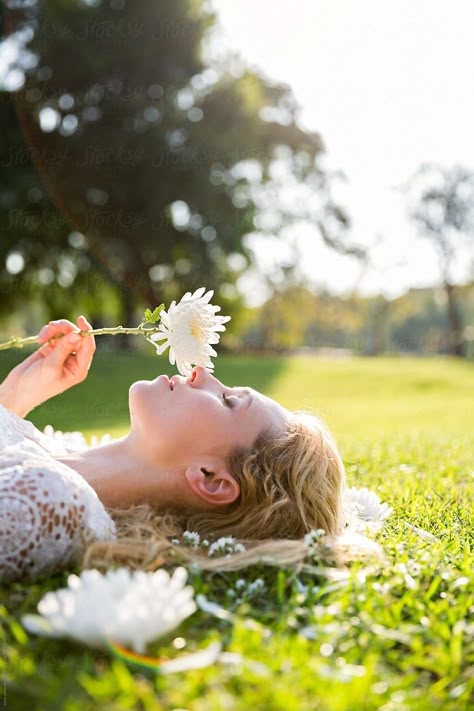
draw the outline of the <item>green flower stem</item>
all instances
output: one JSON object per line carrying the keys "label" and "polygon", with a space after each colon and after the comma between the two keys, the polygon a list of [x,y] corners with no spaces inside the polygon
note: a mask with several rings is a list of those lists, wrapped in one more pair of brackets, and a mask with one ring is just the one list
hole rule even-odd
{"label": "green flower stem", "polygon": [[[144,328],[141,325],[135,328],[125,328],[121,326],[110,328],[104,328],[85,331],[78,331],[79,334],[84,335],[115,335],[119,334],[136,335],[142,335],[147,339],[148,335],[160,332],[158,327]],[[37,344],[38,335],[24,338],[11,337],[9,341],[0,344],[0,350],[5,350],[11,348],[21,348],[26,345]],[[57,338],[61,338],[65,334],[54,336],[44,343],[47,343]]]}

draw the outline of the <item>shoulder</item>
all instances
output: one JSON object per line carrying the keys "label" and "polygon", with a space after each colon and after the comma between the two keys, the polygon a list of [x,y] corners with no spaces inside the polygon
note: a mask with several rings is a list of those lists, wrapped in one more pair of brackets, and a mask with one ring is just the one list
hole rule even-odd
{"label": "shoulder", "polygon": [[62,503],[76,506],[92,530],[105,519],[111,520],[95,491],[80,474],[31,443],[17,443],[6,448],[0,454],[0,498],[8,497],[10,491],[18,502],[22,496],[27,503],[54,505],[62,508]]}
{"label": "shoulder", "polygon": [[68,452],[64,442],[59,438],[51,436],[38,430],[33,423],[20,417],[0,404],[0,449],[20,441],[32,441],[45,451],[59,456]]}

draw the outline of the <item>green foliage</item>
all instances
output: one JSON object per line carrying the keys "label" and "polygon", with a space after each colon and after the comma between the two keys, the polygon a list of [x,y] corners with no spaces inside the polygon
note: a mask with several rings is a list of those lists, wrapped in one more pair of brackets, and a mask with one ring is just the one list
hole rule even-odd
{"label": "green foliage", "polygon": [[466,350],[464,327],[457,291],[454,286],[456,282],[455,267],[460,248],[464,246],[465,260],[472,247],[472,239],[474,227],[474,173],[461,165],[445,166],[426,163],[421,165],[417,172],[409,181],[407,187],[411,204],[408,212],[422,235],[431,240],[437,253],[446,299],[446,311],[449,329],[448,336],[449,351],[454,355],[463,356]]}
{"label": "green foliage", "polygon": [[[364,297],[356,293],[343,297],[324,292],[313,293],[303,285],[294,286],[287,282],[284,287],[274,293],[262,307],[251,310],[241,322],[238,336],[243,344],[259,349],[291,352],[301,347],[320,348],[346,348],[365,355],[397,352],[410,353],[451,353],[451,333],[446,312],[447,297],[443,288],[415,288],[391,301],[381,295]],[[456,297],[463,323],[474,324],[474,282],[468,284],[449,287]],[[472,357],[474,353],[474,333],[471,325],[464,330],[467,357]]]}
{"label": "green foliage", "polygon": [[[10,296],[9,307],[21,298],[26,304],[40,294],[54,314],[76,295],[94,290],[95,308],[103,302],[104,289],[112,284],[123,302],[122,322],[127,309],[176,298],[186,291],[204,285],[228,296],[239,274],[227,259],[238,254],[243,258],[241,272],[253,259],[243,237],[256,229],[257,192],[267,185],[276,190],[271,168],[284,149],[289,178],[320,195],[328,225],[341,229],[334,242],[341,241],[348,219],[330,197],[330,177],[323,172],[318,160],[324,149],[320,135],[299,127],[297,104],[288,86],[272,82],[242,64],[240,77],[226,63],[210,68],[203,61],[202,43],[216,19],[205,0],[138,0],[122,2],[67,3],[47,0],[32,5],[4,10],[8,33],[26,25],[33,35],[25,49],[37,54],[38,63],[25,72],[25,85],[15,93],[15,107],[21,121],[21,132],[11,97],[0,91],[0,117],[5,128],[0,139],[0,226],[6,235],[0,246],[0,292]],[[19,276],[7,272],[1,263],[13,249],[21,253],[26,263]],[[276,197],[272,210],[282,223],[294,218]],[[40,118],[45,108],[56,120],[42,131]]]}
{"label": "green foliage", "polygon": [[148,307],[144,313],[144,317],[142,323],[149,323],[153,324],[159,321],[161,312],[165,308],[165,304],[161,304],[161,305],[157,307],[152,312]]}
{"label": "green foliage", "polygon": [[[327,581],[313,574],[258,565],[236,573],[207,573],[191,568],[190,580],[196,590],[234,614],[233,622],[198,611],[172,634],[149,645],[146,653],[155,657],[174,657],[203,648],[216,638],[221,640],[227,653],[238,655],[209,668],[164,677],[72,642],[28,636],[19,623],[22,614],[33,611],[44,592],[64,586],[69,571],[32,585],[17,583],[2,587],[3,673],[7,708],[95,709],[232,710],[299,711],[468,711],[474,694],[473,591],[472,581],[474,520],[472,506],[474,413],[471,407],[474,383],[472,366],[447,359],[349,359],[337,362],[321,359],[236,358],[221,356],[216,365],[223,382],[256,386],[291,407],[315,407],[338,433],[350,485],[368,486],[395,510],[378,536],[388,558],[378,571],[367,572],[360,563],[353,564],[348,581]],[[57,399],[56,410],[36,409],[29,418],[41,427],[47,417],[58,429],[83,429],[86,422],[96,431],[127,431],[126,406],[118,419],[113,409],[97,418],[88,407],[97,395],[104,403],[117,403],[134,378],[154,377],[165,359],[119,354],[112,359],[97,353],[88,381]],[[428,531],[439,539],[427,542],[410,525]]]}

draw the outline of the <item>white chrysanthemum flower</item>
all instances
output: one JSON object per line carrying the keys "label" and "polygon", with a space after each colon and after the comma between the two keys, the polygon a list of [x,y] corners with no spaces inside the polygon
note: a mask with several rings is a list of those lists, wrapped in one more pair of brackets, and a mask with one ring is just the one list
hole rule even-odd
{"label": "white chrysanthemum flower", "polygon": [[214,291],[206,292],[203,286],[192,294],[188,291],[178,304],[174,300],[167,311],[162,310],[160,315],[161,319],[158,328],[161,332],[151,335],[150,339],[155,342],[163,341],[160,345],[156,344],[157,354],[161,355],[169,346],[169,360],[172,365],[176,364],[179,373],[185,376],[189,376],[192,370],[193,365],[202,366],[212,371],[214,367],[210,357],[218,355],[211,345],[218,343],[220,338],[219,332],[226,330],[223,324],[231,319],[227,316],[216,316],[221,307],[208,304]]}
{"label": "white chrysanthemum flower", "polygon": [[54,592],[48,592],[40,601],[37,607],[41,615],[23,615],[22,623],[28,631],[54,637],[70,637],[94,647],[105,648],[103,637],[115,643],[131,646],[136,653],[143,653],[148,642],[171,631],[196,610],[196,605],[193,599],[193,588],[185,585],[187,574],[184,568],[177,568],[171,577],[164,569],[151,573],[136,571],[132,573],[125,567],[109,571],[104,575],[95,569],[83,571],[80,576],[72,575],[68,576],[68,587]]}
{"label": "white chrysanthemum flower", "polygon": [[345,490],[343,495],[344,509],[346,513],[346,519],[349,525],[349,530],[356,532],[364,530],[368,528],[372,531],[379,530],[384,524],[386,518],[392,513],[393,509],[385,503],[381,503],[379,496],[365,487],[361,489],[353,487]]}

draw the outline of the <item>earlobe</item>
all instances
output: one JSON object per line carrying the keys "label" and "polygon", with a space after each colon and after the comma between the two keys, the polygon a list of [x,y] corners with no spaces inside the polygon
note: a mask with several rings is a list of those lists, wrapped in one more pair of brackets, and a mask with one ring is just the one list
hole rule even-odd
{"label": "earlobe", "polygon": [[192,491],[203,500],[209,503],[219,506],[227,505],[234,502],[240,494],[240,487],[238,483],[225,467],[214,464],[206,466],[195,464],[188,467],[185,471],[185,477]]}

